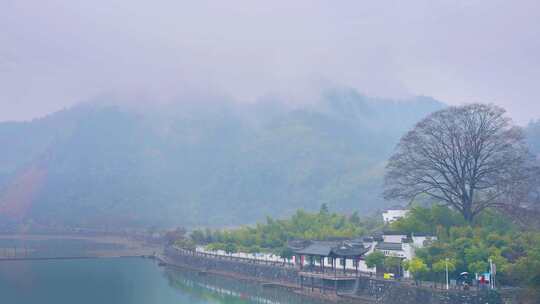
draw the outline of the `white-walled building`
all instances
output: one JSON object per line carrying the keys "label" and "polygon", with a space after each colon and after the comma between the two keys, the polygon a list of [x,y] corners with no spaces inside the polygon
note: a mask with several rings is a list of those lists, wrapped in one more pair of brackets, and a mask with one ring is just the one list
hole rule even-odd
{"label": "white-walled building", "polygon": [[[350,258],[343,259],[339,257],[340,263],[345,262],[345,269],[356,270],[366,273],[376,273],[376,267],[368,268],[365,262],[365,257],[375,251],[380,251],[386,256],[399,258],[403,260],[410,260],[414,258],[416,249],[422,248],[427,245],[432,241],[436,240],[436,237],[425,235],[410,235],[393,232],[386,232],[384,233],[359,239],[344,241],[301,241],[304,245],[300,246],[299,255],[293,257],[291,261],[293,265],[301,265],[308,266],[311,262],[315,266],[321,266],[321,259],[326,267],[331,266],[332,259],[328,257],[331,251],[341,249],[341,247],[346,246],[345,250],[353,250],[358,251],[357,260]],[[279,262],[283,262],[283,258],[274,254],[266,253],[249,253],[239,252],[228,254],[222,250],[211,251],[201,246],[196,248],[197,253],[198,252],[224,256],[230,256],[255,260]],[[408,271],[403,272],[404,277],[410,277]],[[309,259],[308,255],[317,256],[317,258]],[[341,269],[344,264],[338,264]],[[302,251],[306,251],[305,256]]]}
{"label": "white-walled building", "polygon": [[412,245],[416,248],[421,248],[425,246],[429,243],[433,241],[437,240],[437,237],[428,235],[418,235],[412,234],[411,237],[412,241]]}
{"label": "white-walled building", "polygon": [[384,233],[383,236],[382,234],[383,242],[390,243],[403,243],[404,240],[408,238],[409,237],[405,234],[399,233]]}
{"label": "white-walled building", "polygon": [[404,209],[397,208],[393,209],[389,209],[383,212],[382,217],[383,215],[383,220],[385,224],[389,224],[396,221],[397,220],[406,216],[409,211],[410,210]]}
{"label": "white-walled building", "polygon": [[[403,234],[387,232],[382,235],[382,241],[375,244],[374,249],[381,252],[386,256],[391,257],[395,257],[411,261],[415,256],[416,250],[424,247],[433,241],[437,239],[435,236],[421,235],[415,235],[413,234],[410,236]],[[410,277],[410,273],[404,270],[403,274],[406,278]]]}

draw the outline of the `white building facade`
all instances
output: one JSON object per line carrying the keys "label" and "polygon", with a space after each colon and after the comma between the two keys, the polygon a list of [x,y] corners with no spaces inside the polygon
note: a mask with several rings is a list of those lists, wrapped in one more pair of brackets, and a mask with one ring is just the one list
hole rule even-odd
{"label": "white building facade", "polygon": [[385,224],[390,224],[401,218],[405,217],[409,211],[410,210],[402,209],[391,209],[384,211],[382,215]]}

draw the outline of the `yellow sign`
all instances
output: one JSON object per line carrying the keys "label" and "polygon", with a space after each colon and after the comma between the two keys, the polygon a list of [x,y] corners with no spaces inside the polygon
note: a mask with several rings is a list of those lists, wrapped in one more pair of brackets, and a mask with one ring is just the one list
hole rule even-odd
{"label": "yellow sign", "polygon": [[391,280],[389,279],[394,279],[394,274],[392,273],[384,273],[383,278],[386,279]]}

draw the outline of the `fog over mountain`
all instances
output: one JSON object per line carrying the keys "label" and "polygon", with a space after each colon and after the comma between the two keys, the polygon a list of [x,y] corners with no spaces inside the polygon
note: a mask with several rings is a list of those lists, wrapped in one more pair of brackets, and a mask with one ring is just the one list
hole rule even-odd
{"label": "fog over mountain", "polygon": [[[316,209],[324,202],[335,210],[347,213],[357,210],[365,213],[387,206],[379,194],[383,167],[398,139],[422,117],[444,106],[474,102],[493,103],[505,108],[518,124],[526,125],[540,114],[538,83],[540,67],[539,1],[518,1],[348,1],[197,1],[165,0],[155,3],[141,0],[49,1],[0,0],[0,223],[31,226],[48,225],[101,226],[232,225],[255,222],[266,215],[285,216],[298,208]],[[526,127],[533,151],[540,151],[537,121]]]}
{"label": "fog over mountain", "polygon": [[526,130],[526,134],[530,149],[530,151],[534,154],[538,155],[539,159],[540,157],[540,120],[535,120],[537,121],[532,121],[527,125]]}
{"label": "fog over mountain", "polygon": [[154,2],[139,0],[50,0],[46,1],[2,0],[0,4],[0,121],[33,119],[45,115],[104,93],[115,92],[151,95],[151,101],[172,98],[187,88],[217,92],[243,102],[251,102],[267,94],[283,95],[288,102],[313,98],[317,88],[346,85],[368,95],[404,99],[419,95],[428,95],[451,104],[474,102],[493,102],[508,109],[513,118],[523,125],[538,117],[540,110],[538,83],[540,76],[540,29],[537,24],[540,17],[540,2],[536,0],[509,1],[503,0],[434,1],[430,0],[400,1],[329,1],[325,0],[223,1],[199,1],[165,0]]}
{"label": "fog over mountain", "polygon": [[195,100],[164,104],[150,109],[129,104],[96,101],[87,103],[29,122],[0,124],[0,211],[3,223],[26,223],[30,225],[114,226],[229,225],[252,223],[267,216],[285,216],[300,208],[315,210],[324,202],[332,209],[347,213],[355,211],[371,212],[392,203],[381,200],[380,191],[383,164],[401,135],[424,115],[443,107],[442,103],[426,97],[418,97],[403,101],[369,98],[351,89],[333,89],[325,92],[318,102],[293,106],[272,99],[252,104]]}

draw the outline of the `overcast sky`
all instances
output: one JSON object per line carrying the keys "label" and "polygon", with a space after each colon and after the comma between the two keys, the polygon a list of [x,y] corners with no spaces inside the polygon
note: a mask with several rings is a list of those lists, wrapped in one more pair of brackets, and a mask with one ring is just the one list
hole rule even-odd
{"label": "overcast sky", "polygon": [[270,1],[90,0],[0,0],[0,121],[29,119],[40,116],[108,92],[144,94],[152,100],[166,100],[186,90],[215,91],[243,102],[249,102],[269,93],[285,96],[291,100],[310,99],[320,87],[332,85],[351,86],[368,95],[385,97],[404,98],[414,95],[428,95],[448,103],[491,102],[504,106],[520,124],[540,116],[540,0],[434,1],[360,1],[274,0]]}

